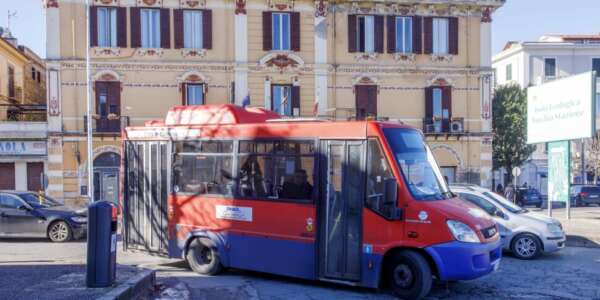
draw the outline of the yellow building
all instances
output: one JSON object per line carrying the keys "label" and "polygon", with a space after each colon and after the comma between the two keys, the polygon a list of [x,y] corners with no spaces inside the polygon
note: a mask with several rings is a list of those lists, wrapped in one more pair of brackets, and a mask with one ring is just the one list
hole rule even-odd
{"label": "yellow building", "polygon": [[45,103],[46,99],[45,90],[45,69],[43,61],[28,48],[18,45],[17,41],[7,29],[0,28],[0,190],[42,190],[44,185],[44,174],[46,170],[46,141],[47,133]]}
{"label": "yellow building", "polygon": [[117,195],[120,130],[125,125],[139,125],[149,120],[163,118],[169,107],[184,104],[236,103],[264,107],[292,117],[327,116],[333,118],[363,118],[371,116],[400,120],[423,129],[448,181],[472,182],[490,186],[492,165],[490,93],[491,63],[491,15],[505,0],[469,0],[435,1],[415,0],[365,1],[245,0],[94,0],[90,10],[90,41],[86,44],[86,9],[83,0],[46,0],[47,56],[49,83],[49,165],[52,172],[48,191],[59,198],[82,200],[87,188],[85,131],[86,107],[86,51],[90,53],[92,92],[94,103],[94,168],[97,197],[115,200]]}

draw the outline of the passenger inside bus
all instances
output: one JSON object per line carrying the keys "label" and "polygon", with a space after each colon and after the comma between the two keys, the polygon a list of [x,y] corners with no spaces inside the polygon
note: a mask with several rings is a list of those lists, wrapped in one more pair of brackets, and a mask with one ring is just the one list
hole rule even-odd
{"label": "passenger inside bus", "polygon": [[307,180],[307,172],[303,169],[297,169],[294,174],[291,180],[286,180],[283,184],[280,196],[281,198],[292,199],[312,199],[312,186]]}

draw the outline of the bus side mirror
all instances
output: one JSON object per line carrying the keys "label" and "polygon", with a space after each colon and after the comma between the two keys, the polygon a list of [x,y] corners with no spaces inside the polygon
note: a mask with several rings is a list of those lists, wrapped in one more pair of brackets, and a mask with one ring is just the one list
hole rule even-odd
{"label": "bus side mirror", "polygon": [[402,210],[397,206],[398,190],[398,186],[395,178],[386,178],[384,182],[385,193],[384,200],[384,205],[386,206],[388,213],[388,219],[393,220],[402,220]]}

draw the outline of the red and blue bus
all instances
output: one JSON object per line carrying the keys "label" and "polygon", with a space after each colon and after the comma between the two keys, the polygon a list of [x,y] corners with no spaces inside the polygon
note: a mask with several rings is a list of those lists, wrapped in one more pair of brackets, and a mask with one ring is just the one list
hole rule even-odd
{"label": "red and blue bus", "polygon": [[449,281],[474,279],[496,270],[501,258],[501,244],[495,222],[479,209],[457,197],[450,191],[420,131],[399,122],[375,121],[333,121],[310,119],[284,119],[268,110],[227,105],[179,106],[169,110],[166,119],[148,122],[143,126],[126,128],[123,133],[122,202],[124,213],[124,246],[128,249],[139,249],[186,260],[194,271],[203,274],[216,274],[223,268],[235,268],[373,288],[387,287],[403,298],[419,298],[428,294],[434,279]]}

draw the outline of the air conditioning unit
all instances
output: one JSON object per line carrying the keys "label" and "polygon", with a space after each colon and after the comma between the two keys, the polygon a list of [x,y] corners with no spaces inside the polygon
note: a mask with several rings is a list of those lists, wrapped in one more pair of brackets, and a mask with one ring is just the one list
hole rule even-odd
{"label": "air conditioning unit", "polygon": [[450,132],[453,133],[463,133],[464,131],[463,125],[463,121],[461,120],[453,120],[450,124]]}

